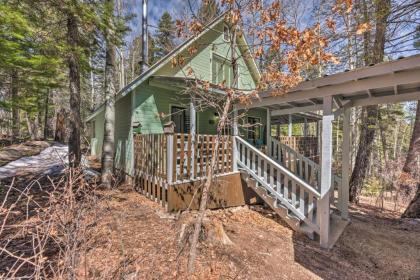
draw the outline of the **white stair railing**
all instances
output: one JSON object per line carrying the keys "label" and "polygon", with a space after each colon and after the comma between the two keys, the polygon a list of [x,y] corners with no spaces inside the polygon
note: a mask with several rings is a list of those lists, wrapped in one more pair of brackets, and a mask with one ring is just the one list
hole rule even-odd
{"label": "white stair railing", "polygon": [[[282,143],[275,139],[271,139],[271,149],[268,149],[270,152],[269,156],[276,161],[286,167],[295,174],[304,180],[312,186],[319,192],[321,173],[321,166],[317,163],[299,153],[287,145]],[[340,177],[333,173],[332,179],[331,192],[330,190],[331,198],[330,202],[340,211],[339,206],[340,196],[342,195],[340,191],[341,181],[341,177]]]}
{"label": "white stair railing", "polygon": [[250,174],[257,182],[259,187],[264,188],[268,194],[276,198],[282,206],[287,208],[293,214],[303,221],[316,232],[319,232],[319,224],[317,216],[317,202],[321,197],[320,192],[304,180],[289,170],[272,159],[238,136],[235,137],[236,145],[236,159],[238,166],[242,168]]}
{"label": "white stair railing", "polygon": [[284,144],[275,139],[271,139],[271,149],[268,149],[270,152],[269,156],[286,167],[294,173],[303,179],[318,190],[320,183],[320,178],[321,174],[319,165],[313,161],[299,153],[287,145]]}

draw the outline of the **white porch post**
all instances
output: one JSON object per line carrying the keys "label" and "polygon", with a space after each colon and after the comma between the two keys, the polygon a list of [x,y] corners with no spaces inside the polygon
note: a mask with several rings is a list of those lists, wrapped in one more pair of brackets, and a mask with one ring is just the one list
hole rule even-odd
{"label": "white porch post", "polygon": [[167,151],[166,160],[167,158],[166,167],[166,172],[168,185],[172,184],[173,180],[173,167],[174,169],[173,162],[173,158],[174,138],[174,134],[172,133],[168,133],[167,136]]}
{"label": "white porch post", "polygon": [[292,127],[293,129],[292,122],[292,116],[293,115],[289,114],[288,130],[288,136],[291,137],[292,135]]}
{"label": "white porch post", "polygon": [[267,121],[266,119],[267,127],[266,135],[267,147],[267,152],[270,157],[271,155],[271,149],[272,151],[271,142],[271,113],[269,108],[268,107],[266,111],[267,113]]}
{"label": "white porch post", "polygon": [[304,137],[307,137],[308,133],[308,124],[306,116],[304,119]]}
{"label": "white porch post", "polygon": [[[196,117],[195,98],[193,97],[191,97],[190,108],[190,132],[192,141],[191,146],[192,144],[191,154],[191,158],[193,159],[195,158],[195,154],[196,134]],[[192,160],[191,163],[191,174],[189,174],[191,178],[193,178],[193,174],[195,174],[195,167],[194,160]]]}
{"label": "white porch post", "polygon": [[341,212],[341,217],[344,219],[348,219],[349,190],[349,185],[350,163],[350,151],[351,135],[350,118],[351,108],[345,108],[343,116],[343,132],[342,155],[342,182],[339,200],[339,208]]}
{"label": "white porch post", "polygon": [[235,137],[238,136],[238,113],[236,108],[234,105],[233,110],[233,139],[232,143],[233,147],[232,146],[233,154],[233,158],[232,162],[233,166],[233,172],[238,171],[237,160],[237,156],[238,156],[237,152],[236,141]]}
{"label": "white porch post", "polygon": [[334,116],[332,113],[332,96],[328,96],[324,97],[323,104],[322,133],[321,167],[321,187],[320,191],[321,195],[321,198],[318,202],[319,211],[320,231],[320,245],[324,248],[328,248],[329,240],[330,212],[330,197],[331,179],[332,157],[332,123]]}
{"label": "white porch post", "polygon": [[321,148],[322,141],[320,133],[321,129],[321,121],[317,121],[316,124],[316,129],[317,145],[317,154],[320,160]]}

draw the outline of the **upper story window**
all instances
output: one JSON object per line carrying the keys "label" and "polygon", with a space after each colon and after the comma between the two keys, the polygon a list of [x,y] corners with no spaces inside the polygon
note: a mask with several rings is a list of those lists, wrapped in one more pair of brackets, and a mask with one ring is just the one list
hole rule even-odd
{"label": "upper story window", "polygon": [[230,60],[227,59],[221,56],[215,54],[213,55],[212,64],[212,83],[215,84],[219,84],[223,82],[224,81],[225,86],[230,86],[231,78],[233,76],[231,64]]}
{"label": "upper story window", "polygon": [[223,33],[223,37],[225,41],[230,41],[230,30],[228,26],[226,25],[224,25]]}

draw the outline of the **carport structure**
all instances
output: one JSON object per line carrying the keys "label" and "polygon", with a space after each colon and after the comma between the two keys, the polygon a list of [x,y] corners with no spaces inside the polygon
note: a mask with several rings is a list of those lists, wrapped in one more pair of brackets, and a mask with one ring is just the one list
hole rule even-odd
{"label": "carport structure", "polygon": [[[350,145],[351,141],[350,114],[350,107],[364,106],[420,100],[420,55],[413,56],[327,76],[303,82],[287,93],[282,95],[276,95],[276,90],[270,90],[262,93],[259,100],[255,100],[252,104],[236,107],[240,109],[262,107],[267,109],[267,127],[271,127],[271,122],[282,116],[293,114],[318,111],[322,111],[321,145],[320,154],[321,158],[320,163],[321,172],[320,179],[320,197],[317,203],[319,226],[320,243],[322,247],[330,247],[338,238],[342,230],[330,229],[330,194],[332,190],[332,122],[337,116],[343,115],[343,130],[341,184],[339,189],[338,208],[340,212],[341,219],[348,221],[349,182],[350,168]],[[274,156],[270,129],[267,129],[268,156]]]}

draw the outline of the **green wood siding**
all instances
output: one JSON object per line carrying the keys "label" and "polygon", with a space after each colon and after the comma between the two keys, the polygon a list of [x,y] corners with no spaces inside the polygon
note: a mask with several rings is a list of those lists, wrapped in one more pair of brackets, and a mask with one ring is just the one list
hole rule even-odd
{"label": "green wood siding", "polygon": [[[158,71],[157,71],[156,75],[160,75],[181,77],[185,77],[190,66],[194,71],[194,73],[197,78],[203,80],[212,81],[212,64],[214,55],[229,59],[230,59],[230,44],[223,39],[223,23],[221,23],[214,29],[209,31],[195,43],[193,43],[198,49],[197,53],[192,57],[186,50],[181,55],[186,59],[186,63],[181,67],[172,67],[171,63],[167,64]],[[252,90],[256,88],[256,81],[253,79],[249,69],[242,55],[238,60],[238,64],[239,80],[238,87],[245,90]]]}
{"label": "green wood siding", "polygon": [[[163,124],[170,120],[170,105],[188,108],[189,104],[189,96],[181,94],[179,90],[172,89],[168,86],[151,86],[146,80],[124,97],[116,101],[115,148],[115,167],[123,170],[132,175],[131,165],[132,159],[132,140],[133,130],[131,126],[132,121],[138,121],[141,125],[140,131],[144,134],[157,133],[163,133]],[[223,22],[205,33],[198,41],[192,44],[198,47],[198,52],[191,57],[186,49],[182,55],[187,61],[182,67],[173,67],[169,62],[154,74],[180,77],[185,77],[189,67],[193,68],[196,78],[203,80],[212,81],[213,69],[212,63],[215,57],[220,57],[230,59],[230,46],[223,38]],[[197,133],[204,134],[216,134],[217,119],[213,110],[197,111]],[[91,139],[92,147],[91,151],[93,155],[101,156],[104,127],[104,112],[102,111],[92,120],[95,124],[95,137]],[[247,90],[252,90],[256,88],[256,82],[251,74],[246,60],[242,56],[238,60],[238,68],[239,74],[238,87]],[[248,114],[261,118],[261,123],[266,124],[266,111],[259,109],[251,109]],[[260,136],[265,139],[264,125],[262,126]],[[131,101],[134,93],[134,105]]]}
{"label": "green wood siding", "polygon": [[131,124],[131,95],[127,95],[116,102],[115,115],[115,168],[128,172],[127,167],[129,166],[131,155]]}
{"label": "green wood siding", "polygon": [[[189,103],[189,97],[171,90],[158,87],[154,87],[144,83],[135,90],[135,97],[134,120],[140,122],[141,126],[141,133],[146,134],[163,133],[163,124],[170,121],[170,106],[172,105],[176,106],[187,107]],[[162,118],[158,117],[163,114],[166,117]]]}
{"label": "green wood siding", "polygon": [[[260,139],[264,142],[262,143],[266,144],[266,133],[267,125],[266,127],[267,121],[267,113],[266,109],[260,108],[253,108],[246,111],[246,115],[238,122],[240,126],[239,131],[240,136],[243,138],[248,140],[247,137],[247,128],[241,127],[241,124],[246,124],[247,122],[247,117],[253,117],[260,118],[261,122],[261,125],[259,126],[260,132]],[[239,115],[243,114],[243,111],[239,111]]]}

